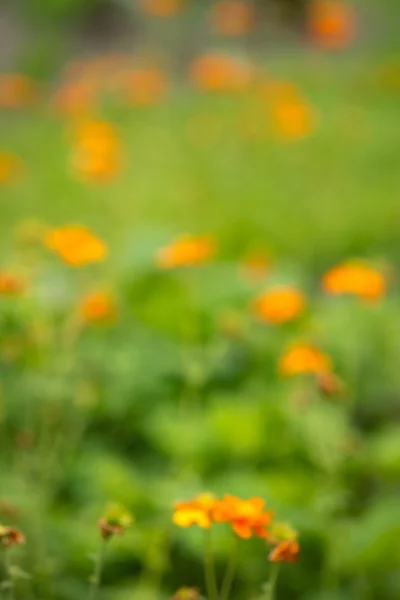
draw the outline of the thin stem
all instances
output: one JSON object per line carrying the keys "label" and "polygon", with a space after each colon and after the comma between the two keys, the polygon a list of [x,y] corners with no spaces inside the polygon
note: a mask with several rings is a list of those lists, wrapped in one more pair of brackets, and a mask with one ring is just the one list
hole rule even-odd
{"label": "thin stem", "polygon": [[94,571],[90,579],[90,588],[89,593],[88,600],[95,600],[101,583],[101,578],[103,570],[104,565],[107,546],[107,537],[101,541],[102,543],[98,555],[95,566]]}
{"label": "thin stem", "polygon": [[12,575],[11,568],[9,560],[9,550],[5,549],[3,553],[3,557],[4,569],[5,576],[1,584],[2,596],[5,599],[10,600],[14,600],[14,583]]}
{"label": "thin stem", "polygon": [[212,549],[211,538],[211,533],[210,529],[204,529],[204,561],[205,575],[207,590],[208,600],[218,600],[218,590],[216,581],[215,568]]}
{"label": "thin stem", "polygon": [[270,578],[268,582],[267,587],[265,598],[265,600],[274,600],[275,596],[275,590],[279,572],[279,563],[272,563],[271,569]]}
{"label": "thin stem", "polygon": [[231,548],[231,551],[226,570],[224,576],[221,588],[220,596],[220,600],[229,600],[231,590],[236,570],[238,556],[239,540],[237,536],[234,536]]}

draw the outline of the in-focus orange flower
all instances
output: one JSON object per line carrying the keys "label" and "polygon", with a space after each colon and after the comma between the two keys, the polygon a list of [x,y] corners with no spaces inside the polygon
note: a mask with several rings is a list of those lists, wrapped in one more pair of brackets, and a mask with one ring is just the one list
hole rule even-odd
{"label": "in-focus orange flower", "polygon": [[212,27],[218,34],[226,36],[239,36],[247,34],[252,29],[254,22],[254,17],[251,5],[244,0],[220,0],[211,8],[211,23]]}
{"label": "in-focus orange flower", "polygon": [[351,261],[340,264],[326,273],[323,278],[322,284],[325,291],[331,294],[349,294],[357,296],[365,300],[371,301],[380,299],[385,295],[386,289],[386,283],[382,274],[378,271],[359,261]]}
{"label": "in-focus orange flower", "polygon": [[193,266],[203,264],[212,258],[215,252],[215,241],[209,236],[198,236],[182,235],[177,238],[171,243],[159,250],[156,257],[157,265],[161,268],[168,269],[186,266]]}
{"label": "in-focus orange flower", "polygon": [[10,154],[4,153],[0,153],[0,184],[6,184],[14,181],[20,172],[21,166],[21,161],[15,156]]}
{"label": "in-focus orange flower", "polygon": [[273,324],[281,324],[292,320],[299,316],[305,309],[306,301],[304,294],[299,289],[286,286],[280,286],[260,294],[253,302],[253,311],[260,320]]}
{"label": "in-focus orange flower", "polygon": [[177,14],[183,9],[184,5],[184,0],[142,0],[140,5],[143,11],[148,14],[155,17],[169,17],[173,16]]}
{"label": "in-focus orange flower", "polygon": [[308,22],[310,34],[314,41],[323,48],[334,49],[345,47],[353,40],[355,33],[355,13],[351,6],[339,0],[316,0],[311,3]]}
{"label": "in-focus orange flower", "polygon": [[297,561],[300,548],[299,544],[297,540],[290,540],[286,541],[282,541],[273,549],[269,555],[269,560],[272,562],[288,562],[292,563]]}
{"label": "in-focus orange flower", "polygon": [[107,246],[103,241],[90,232],[90,230],[81,225],[70,225],[50,230],[44,237],[44,242],[47,247],[54,252],[63,260],[71,266],[83,266],[87,264],[104,260],[107,254]]}
{"label": "in-focus orange flower", "polygon": [[313,130],[315,126],[315,117],[314,112],[308,103],[301,99],[297,98],[287,98],[274,101],[271,107],[271,114],[273,130],[276,136],[285,139],[298,139],[309,135]]}
{"label": "in-focus orange flower", "polygon": [[177,502],[174,507],[173,522],[177,525],[185,528],[193,525],[197,525],[203,528],[208,528],[211,526],[213,519],[213,510],[217,500],[212,494],[202,494],[189,501]]}
{"label": "in-focus orange flower", "polygon": [[109,322],[115,319],[117,312],[117,307],[115,301],[109,293],[100,291],[98,292],[94,292],[85,297],[81,302],[80,311],[82,318],[87,322]]}
{"label": "in-focus orange flower", "polygon": [[165,96],[168,86],[167,80],[163,72],[156,68],[146,68],[135,68],[125,73],[123,77],[122,86],[125,92],[127,100],[133,104],[139,106],[148,106],[160,102]]}
{"label": "in-focus orange flower", "polygon": [[10,273],[0,271],[0,295],[12,296],[21,294],[25,290],[26,286],[25,282],[20,278]]}
{"label": "in-focus orange flower", "polygon": [[19,109],[31,105],[36,96],[36,87],[33,81],[29,77],[18,74],[4,74],[0,76],[0,108]]}
{"label": "in-focus orange flower", "polygon": [[238,536],[244,539],[248,539],[255,535],[262,538],[268,538],[267,526],[271,523],[273,511],[265,511],[265,503],[263,499],[258,497],[254,497],[247,500],[243,500],[235,496],[227,494],[222,500],[217,502],[213,508],[213,519],[218,523],[230,523],[233,530]]}
{"label": "in-focus orange flower", "polygon": [[285,376],[293,376],[301,374],[315,374],[331,372],[332,363],[330,357],[319,349],[309,344],[300,344],[300,343],[290,347],[283,355],[280,359],[278,367],[280,373]]}
{"label": "in-focus orange flower", "polygon": [[195,87],[204,91],[213,92],[239,92],[245,90],[250,81],[252,73],[248,66],[237,61],[228,55],[210,53],[199,57],[193,61],[190,67],[190,77]]}

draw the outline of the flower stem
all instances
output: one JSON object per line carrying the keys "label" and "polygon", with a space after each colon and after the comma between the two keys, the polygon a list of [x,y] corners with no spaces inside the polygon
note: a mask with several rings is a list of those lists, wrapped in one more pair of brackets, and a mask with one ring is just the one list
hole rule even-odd
{"label": "flower stem", "polygon": [[229,600],[231,590],[237,566],[238,552],[239,545],[238,544],[238,537],[234,535],[231,549],[231,553],[228,562],[224,577],[221,588],[220,596],[220,600]]}
{"label": "flower stem", "polygon": [[211,534],[210,529],[204,529],[204,559],[205,575],[207,590],[208,600],[218,600],[218,592],[216,580],[214,560],[213,556],[211,540]]}
{"label": "flower stem", "polygon": [[14,596],[14,583],[11,571],[9,560],[9,553],[6,548],[3,553],[4,559],[4,578],[1,584],[2,598],[9,600],[13,600]]}
{"label": "flower stem", "polygon": [[275,590],[279,572],[279,563],[273,563],[271,569],[270,577],[268,582],[265,596],[265,600],[274,600],[275,596]]}
{"label": "flower stem", "polygon": [[96,562],[95,566],[94,571],[90,579],[90,588],[89,593],[88,600],[95,600],[100,586],[102,573],[103,571],[107,545],[107,538],[103,538]]}

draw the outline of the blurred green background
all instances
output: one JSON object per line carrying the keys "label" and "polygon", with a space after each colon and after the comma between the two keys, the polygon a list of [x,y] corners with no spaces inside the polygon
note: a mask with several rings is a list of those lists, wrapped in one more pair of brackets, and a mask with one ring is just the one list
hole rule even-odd
{"label": "blurred green background", "polygon": [[[396,600],[400,594],[400,371],[400,314],[398,274],[400,222],[398,132],[400,73],[398,2],[356,2],[357,36],[350,46],[333,51],[321,49],[308,39],[304,7],[267,6],[271,20],[259,21],[254,35],[232,40],[210,33],[206,16],[210,3],[192,1],[183,13],[165,21],[142,13],[133,0],[102,3],[92,0],[27,0],[0,7],[0,58],[3,71],[31,76],[38,88],[36,100],[22,109],[0,109],[1,153],[12,153],[22,162],[21,173],[11,184],[0,182],[1,270],[17,269],[29,275],[29,289],[22,298],[0,296],[0,522],[15,524],[25,532],[28,544],[11,555],[22,571],[16,573],[16,599],[80,600],[87,597],[87,582],[99,542],[96,523],[108,501],[119,501],[135,514],[136,524],[110,546],[100,598],[118,600],[164,600],[183,584],[203,587],[201,531],[177,529],[171,523],[172,503],[206,490],[219,494],[258,495],[299,530],[302,551],[298,564],[284,566],[276,600]],[[72,118],[52,112],[49,100],[66,79],[65,63],[118,54],[152,57],[167,73],[169,90],[162,102],[131,107],[100,91],[89,116],[114,123],[122,149],[122,171],[104,185],[74,177],[70,167]],[[315,127],[301,139],[278,139],[270,134],[268,116],[254,107],[251,89],[238,94],[211,94],[195,90],[187,74],[190,61],[209,49],[235,55],[265,71],[268,80],[292,82],[315,113]],[[78,222],[89,227],[109,244],[110,254],[104,264],[74,270],[63,265],[36,244],[37,222],[53,227]],[[275,365],[290,340],[300,338],[316,340],[331,356],[346,391],[339,397],[325,398],[307,379],[281,380]],[[350,298],[329,298],[322,293],[319,280],[325,271],[345,258],[362,258],[383,268],[390,284],[386,299],[372,307]],[[310,296],[307,314],[294,323],[273,327],[256,322],[248,308],[256,293],[278,282],[298,286]],[[156,251],[181,233],[212,234],[219,244],[215,261],[200,267],[164,272],[155,265]],[[91,325],[71,340],[68,321],[81,297],[97,287],[111,289],[118,302],[118,320],[110,326]],[[268,575],[267,552],[260,540],[243,542],[233,600],[255,598]],[[271,258],[273,268],[262,280],[250,281],[241,275],[244,256],[255,251]],[[222,572],[230,538],[222,529],[215,539],[218,572]]]}

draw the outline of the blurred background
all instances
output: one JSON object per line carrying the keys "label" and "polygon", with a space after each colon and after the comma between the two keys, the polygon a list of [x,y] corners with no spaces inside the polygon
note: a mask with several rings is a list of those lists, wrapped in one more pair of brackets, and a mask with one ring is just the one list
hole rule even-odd
{"label": "blurred background", "polygon": [[[59,0],[1,0],[0,19],[0,523],[18,526],[26,535],[27,545],[12,551],[16,599],[83,600],[88,595],[88,579],[99,544],[97,522],[109,501],[119,502],[135,515],[135,525],[110,545],[100,598],[118,600],[164,600],[185,584],[203,589],[201,530],[178,528],[171,521],[173,503],[204,491],[263,497],[281,520],[290,522],[299,533],[301,551],[298,563],[284,566],[276,600],[396,600],[400,595],[400,401],[399,204],[400,8],[398,0]],[[243,542],[232,600],[255,599],[268,575],[267,551],[261,539]],[[306,364],[285,372],[281,360],[293,343],[312,344],[324,352],[333,366],[327,380]],[[366,263],[379,280],[379,293],[363,292],[367,275],[352,274],[340,294],[323,279],[326,272],[350,258]],[[230,536],[222,527],[215,535],[217,570],[221,575],[229,550]],[[284,288],[303,295],[298,308],[280,298],[271,305],[269,291]],[[72,225],[88,228],[63,237],[59,228]]]}

